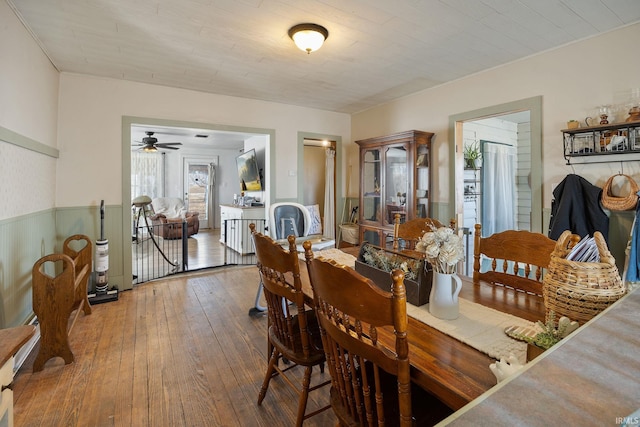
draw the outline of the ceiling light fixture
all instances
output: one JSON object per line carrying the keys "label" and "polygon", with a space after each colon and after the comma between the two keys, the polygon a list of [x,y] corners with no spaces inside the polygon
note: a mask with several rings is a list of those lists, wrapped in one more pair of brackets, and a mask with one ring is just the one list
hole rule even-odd
{"label": "ceiling light fixture", "polygon": [[157,148],[154,146],[145,146],[143,149],[144,152],[148,152],[149,153],[153,152],[157,152]]}
{"label": "ceiling light fixture", "polygon": [[288,34],[298,48],[308,53],[308,54],[319,49],[328,37],[328,30],[320,25],[309,23],[304,23],[296,25],[289,29]]}

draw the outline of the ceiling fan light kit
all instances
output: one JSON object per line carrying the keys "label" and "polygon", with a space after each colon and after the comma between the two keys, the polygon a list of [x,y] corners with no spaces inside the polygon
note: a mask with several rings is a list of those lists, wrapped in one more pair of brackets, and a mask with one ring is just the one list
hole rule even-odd
{"label": "ceiling fan light kit", "polygon": [[165,149],[178,150],[179,148],[174,146],[181,145],[183,144],[179,142],[175,142],[161,143],[157,141],[159,140],[152,135],[156,132],[148,131],[144,133],[148,136],[144,138],[143,137],[141,143],[137,145],[142,147],[140,150],[144,152],[151,153],[157,152],[158,148]]}
{"label": "ceiling fan light kit", "polygon": [[328,30],[322,26],[311,23],[303,23],[291,27],[288,32],[289,37],[293,40],[297,47],[308,54],[319,49],[328,37]]}

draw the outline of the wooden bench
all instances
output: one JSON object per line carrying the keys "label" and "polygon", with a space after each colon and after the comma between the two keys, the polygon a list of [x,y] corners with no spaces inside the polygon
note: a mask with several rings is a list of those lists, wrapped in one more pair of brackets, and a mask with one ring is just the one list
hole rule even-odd
{"label": "wooden bench", "polygon": [[[88,300],[87,286],[92,265],[92,244],[87,236],[78,234],[71,236],[64,241],[62,254],[51,254],[43,257],[34,264],[32,271],[33,299],[33,309],[39,321],[41,338],[39,352],[32,367],[34,372],[41,371],[48,360],[54,357],[62,357],[66,364],[73,363],[74,357],[69,345],[68,336],[76,321],[81,310],[87,315],[91,314],[91,307]],[[62,263],[60,273],[53,277],[45,273],[43,266],[46,262]],[[83,247],[78,250],[73,249],[74,242],[84,243]],[[71,313],[76,310],[73,320],[69,323]]]}

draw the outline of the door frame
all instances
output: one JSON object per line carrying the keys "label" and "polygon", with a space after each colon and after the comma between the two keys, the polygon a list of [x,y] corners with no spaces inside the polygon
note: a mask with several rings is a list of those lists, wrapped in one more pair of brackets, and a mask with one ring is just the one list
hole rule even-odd
{"label": "door frame", "polygon": [[[275,196],[275,154],[275,129],[256,128],[225,125],[218,125],[205,123],[131,116],[122,116],[121,140],[122,166],[121,173],[122,189],[122,224],[132,224],[132,212],[129,208],[131,204],[131,125],[163,126],[205,129],[246,133],[264,134],[268,136],[269,142],[265,147],[267,159],[269,159],[269,164],[266,168],[265,175],[267,182],[267,196],[271,201]],[[126,242],[131,242],[131,230],[129,226],[123,226],[121,238],[123,243],[123,265],[123,290],[133,289],[133,283],[126,278],[132,278],[132,245]]]}
{"label": "door frame", "polygon": [[464,122],[493,117],[529,110],[530,114],[531,160],[531,231],[543,233],[542,192],[543,188],[542,183],[543,170],[542,153],[542,96],[537,96],[516,101],[483,108],[449,116],[449,134],[453,139],[449,152],[449,174],[450,190],[449,194],[450,210],[450,217],[455,219],[458,224],[463,223],[464,213],[464,187],[463,126]]}
{"label": "door frame", "polygon": [[[343,195],[343,154],[342,137],[338,135],[321,134],[308,132],[298,132],[297,139],[298,139],[297,150],[297,167],[298,171],[302,171],[304,167],[304,143],[305,139],[316,140],[327,140],[335,143],[335,182],[334,195],[336,199],[334,202],[334,218],[335,227],[334,234],[337,238],[339,226],[343,218],[338,218],[337,213],[343,211],[343,207],[346,201]],[[297,202],[302,203],[303,200],[304,178],[303,174],[297,173]]]}
{"label": "door frame", "polygon": [[[200,156],[191,154],[182,156],[181,170],[182,182],[182,194],[184,195],[185,202],[189,211],[191,210],[187,199],[188,191],[188,186],[187,182],[188,176],[188,168],[189,164],[204,165],[208,166],[213,163],[217,169],[219,160],[217,155],[212,157],[208,156]],[[208,201],[205,214],[199,216],[200,228],[215,228],[215,210],[208,206],[211,201]],[[217,199],[218,193],[217,186],[214,189],[213,203]]]}

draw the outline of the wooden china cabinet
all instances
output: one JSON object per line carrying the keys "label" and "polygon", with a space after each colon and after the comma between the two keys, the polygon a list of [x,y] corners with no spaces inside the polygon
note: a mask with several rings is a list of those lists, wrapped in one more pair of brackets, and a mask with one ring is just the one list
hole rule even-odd
{"label": "wooden china cabinet", "polygon": [[384,247],[392,242],[394,217],[396,213],[400,214],[401,221],[430,216],[431,179],[431,141],[434,133],[412,130],[391,135],[355,141],[359,145],[360,156],[359,231],[360,242],[365,242]]}

